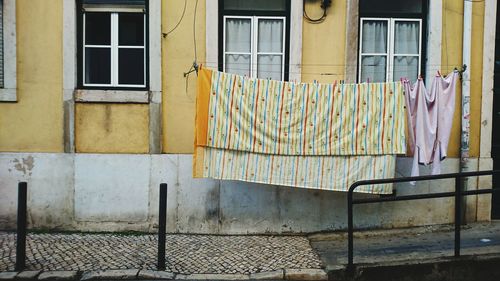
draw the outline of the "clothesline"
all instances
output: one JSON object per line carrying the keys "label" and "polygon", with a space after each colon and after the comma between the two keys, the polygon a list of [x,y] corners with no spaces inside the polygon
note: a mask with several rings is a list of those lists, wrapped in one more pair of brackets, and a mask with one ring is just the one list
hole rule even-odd
{"label": "clothesline", "polygon": [[[291,65],[303,66],[323,66],[321,65],[330,66],[359,66],[359,64],[358,63],[346,64],[338,64],[318,63],[301,63],[299,64],[293,64]],[[199,61],[198,63],[206,65],[212,65],[216,64],[219,65],[223,65],[223,63],[222,62],[208,61]],[[455,64],[448,65],[440,64],[426,64],[426,66],[431,66],[452,67],[457,67],[457,65]],[[258,63],[260,65],[275,65],[277,64],[263,63]],[[231,62],[231,64],[243,64],[247,65],[248,63]],[[289,63],[284,64],[286,65],[290,65]],[[257,63],[252,63],[255,65]]]}
{"label": "clothesline", "polygon": [[[299,71],[285,71],[286,73],[293,74],[314,74],[322,76],[344,76],[346,72],[313,72],[305,71],[307,72],[302,71],[298,72]],[[284,71],[280,70],[263,70],[263,72],[268,73],[273,73],[280,74]],[[235,71],[249,71],[249,69],[247,68],[237,68],[231,67],[231,70]],[[385,70],[375,71],[370,71],[369,74],[380,74],[388,72],[384,69]],[[455,65],[451,65],[455,67],[455,71],[457,68]],[[367,66],[374,66],[372,65],[364,65]],[[418,77],[413,78],[416,80]],[[460,72],[464,72],[459,70],[458,70]],[[339,65],[337,66],[341,66],[343,65]],[[249,64],[244,64],[247,65]],[[257,64],[252,64],[255,65]],[[408,69],[410,68],[405,68]]]}

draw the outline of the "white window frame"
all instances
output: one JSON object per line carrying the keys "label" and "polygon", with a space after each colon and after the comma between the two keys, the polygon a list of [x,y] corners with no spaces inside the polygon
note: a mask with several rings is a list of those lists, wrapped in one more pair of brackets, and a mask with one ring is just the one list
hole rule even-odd
{"label": "white window frame", "polygon": [[[362,67],[362,56],[381,56],[385,55],[387,59],[386,62],[386,73],[385,78],[386,82],[391,82],[394,78],[393,72],[394,68],[394,57],[399,56],[409,56],[418,57],[418,73],[420,76],[421,70],[422,48],[422,19],[410,18],[389,18],[367,17],[360,17],[360,43],[358,59],[358,82],[365,82],[361,81]],[[419,39],[418,54],[398,54],[394,53],[395,37],[395,23],[400,21],[415,22],[419,22]],[[363,53],[363,21],[386,21],[388,30],[387,35],[387,49],[385,53]]]}
{"label": "white window frame", "polygon": [[[287,26],[286,17],[280,16],[238,16],[224,15],[223,20],[223,71],[226,71],[226,55],[231,54],[250,55],[250,77],[257,77],[258,69],[258,55],[279,55],[282,57],[281,64],[281,79],[279,79],[284,81],[286,45],[285,47],[286,39],[286,30]],[[227,19],[250,19],[251,23],[251,40],[250,53],[244,52],[226,52],[226,27]],[[283,24],[283,29],[282,52],[258,52],[258,28],[260,20],[282,20]],[[265,77],[261,77],[259,78],[266,79]]]}
{"label": "white window frame", "polygon": [[3,88],[0,88],[0,102],[6,101],[7,102],[17,102],[17,70],[16,66],[17,62],[16,31],[16,0],[3,0],[3,38],[0,38],[3,42],[3,62],[3,66],[4,84]]}
{"label": "white window frame", "polygon": [[[143,35],[143,46],[131,46],[127,45],[123,46],[119,46],[119,16],[120,12],[109,10],[110,11],[102,10],[98,10],[98,12],[103,12],[110,13],[111,26],[110,41],[110,45],[98,45],[86,44],[85,32],[86,24],[86,12],[91,12],[86,10],[83,14],[83,23],[82,34],[83,38],[82,61],[82,82],[84,87],[99,87],[142,88],[146,87],[146,79],[147,75],[146,70],[146,18],[146,14],[142,13],[143,17],[143,26],[144,30]],[[85,60],[86,48],[111,48],[111,75],[110,84],[86,83],[85,78]],[[119,61],[118,57],[119,49],[143,49],[143,70],[144,76],[143,78],[144,84],[119,84]]]}
{"label": "white window frame", "polygon": [[[148,26],[148,41],[147,45],[148,61],[148,89],[122,89],[104,90],[97,88],[88,87],[84,89],[78,89],[78,68],[81,67],[77,62],[77,52],[80,46],[77,45],[77,37],[83,35],[77,32],[77,17],[81,15],[77,10],[76,1],[63,1],[63,75],[63,81],[64,99],[66,103],[80,102],[95,102],[128,103],[159,104],[162,104],[162,82],[161,49],[162,36],[161,27],[161,0],[148,0],[148,10],[147,14]],[[86,7],[85,12],[97,11],[95,8],[91,9]],[[74,112],[69,109],[68,116],[74,116]],[[149,118],[152,122],[158,118]],[[143,8],[135,10],[138,12],[143,10]],[[70,130],[74,127],[69,124]],[[105,7],[108,12],[110,7]],[[116,11],[120,11],[112,7]]]}

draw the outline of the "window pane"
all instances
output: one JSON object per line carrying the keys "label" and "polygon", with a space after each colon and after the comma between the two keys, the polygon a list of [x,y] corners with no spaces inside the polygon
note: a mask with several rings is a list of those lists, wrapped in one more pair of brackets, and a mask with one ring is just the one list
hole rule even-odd
{"label": "window pane", "polygon": [[386,62],[387,60],[386,56],[362,56],[361,75],[361,82],[366,82],[369,78],[370,82],[386,82]]}
{"label": "window pane", "polygon": [[419,22],[399,21],[395,21],[395,43],[394,41],[395,50],[394,48],[396,54],[419,54],[419,35],[420,31]]}
{"label": "window pane", "polygon": [[225,72],[242,75],[245,75],[250,76],[250,54],[246,55],[231,55],[231,54],[225,56]]}
{"label": "window pane", "polygon": [[119,70],[118,75],[119,84],[123,84],[144,85],[144,49],[132,49],[120,48],[118,55],[118,66]]}
{"label": "window pane", "polygon": [[404,14],[413,13],[423,13],[423,9],[422,0],[385,0],[381,1],[367,0],[359,0],[359,6],[360,14],[375,14],[380,13],[384,14],[393,13],[406,13]]}
{"label": "window pane", "polygon": [[119,13],[119,45],[144,46],[144,14],[136,13]]}
{"label": "window pane", "polygon": [[282,80],[282,55],[258,55],[257,78],[267,79],[269,78],[275,80]]}
{"label": "window pane", "polygon": [[230,18],[226,20],[226,36],[225,40],[226,52],[251,52],[251,19],[242,19]]}
{"label": "window pane", "polygon": [[365,20],[367,21],[363,21],[362,42],[362,53],[387,53],[387,39],[388,21]]}
{"label": "window pane", "polygon": [[224,10],[250,10],[271,11],[286,11],[286,0],[224,0]]}
{"label": "window pane", "polygon": [[418,77],[418,57],[404,56],[395,56],[394,59],[394,72],[393,76],[395,81],[399,80],[401,78],[405,78],[405,77],[411,80],[411,81],[415,81]]}
{"label": "window pane", "polygon": [[111,35],[111,20],[110,13],[100,13],[85,13],[85,44],[90,45],[110,45]]}
{"label": "window pane", "polygon": [[85,84],[111,84],[111,61],[110,48],[85,48]]}
{"label": "window pane", "polygon": [[283,42],[283,20],[279,19],[259,19],[258,24],[258,52],[282,52]]}

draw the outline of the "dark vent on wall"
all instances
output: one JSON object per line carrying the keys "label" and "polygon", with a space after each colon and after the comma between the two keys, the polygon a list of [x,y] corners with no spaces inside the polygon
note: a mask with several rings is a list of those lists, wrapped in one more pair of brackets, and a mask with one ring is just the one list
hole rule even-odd
{"label": "dark vent on wall", "polygon": [[92,5],[97,4],[116,5],[145,5],[146,0],[83,0],[82,3]]}
{"label": "dark vent on wall", "polygon": [[386,0],[382,1],[366,0],[360,0],[359,5],[360,14],[421,14],[423,11],[423,2],[426,0]]}

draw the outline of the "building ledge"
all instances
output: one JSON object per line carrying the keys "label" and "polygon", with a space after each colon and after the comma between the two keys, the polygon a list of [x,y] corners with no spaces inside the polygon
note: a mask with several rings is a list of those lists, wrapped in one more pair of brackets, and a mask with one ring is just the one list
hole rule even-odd
{"label": "building ledge", "polygon": [[99,102],[112,103],[149,103],[150,97],[149,91],[142,90],[138,91],[112,90],[97,90],[79,89],[75,90],[74,97],[76,102],[94,102],[101,103]]}
{"label": "building ledge", "polygon": [[0,91],[0,103],[1,101],[12,102],[16,102],[17,100],[16,89],[14,88],[1,88]]}

